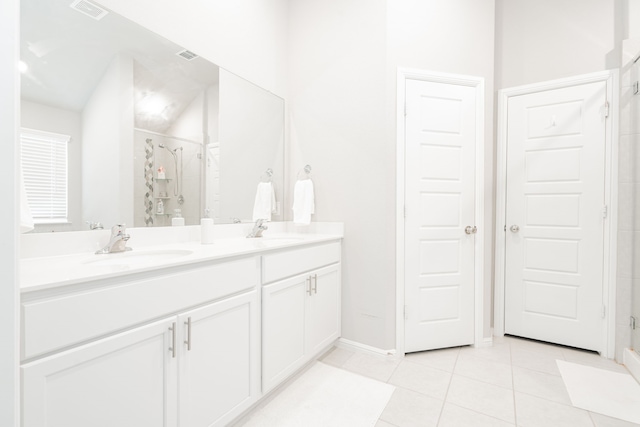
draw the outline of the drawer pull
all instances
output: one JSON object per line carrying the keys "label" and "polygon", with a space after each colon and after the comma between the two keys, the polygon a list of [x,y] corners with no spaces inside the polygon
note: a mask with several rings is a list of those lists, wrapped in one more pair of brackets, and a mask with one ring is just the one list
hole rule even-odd
{"label": "drawer pull", "polygon": [[318,277],[316,273],[313,277],[314,278],[314,282],[312,283],[314,283],[313,290],[316,295],[317,293],[317,279]]}
{"label": "drawer pull", "polygon": [[310,276],[306,278],[305,282],[308,284],[307,289],[307,293],[310,295],[312,295],[313,288],[312,290],[312,285],[311,280],[312,282],[312,277]]}

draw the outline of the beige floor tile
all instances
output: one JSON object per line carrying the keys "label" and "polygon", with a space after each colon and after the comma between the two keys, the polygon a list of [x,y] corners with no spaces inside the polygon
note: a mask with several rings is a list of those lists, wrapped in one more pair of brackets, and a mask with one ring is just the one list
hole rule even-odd
{"label": "beige floor tile", "polygon": [[447,395],[446,402],[459,406],[511,423],[515,422],[513,390],[478,381],[454,374]]}
{"label": "beige floor tile", "polygon": [[342,367],[355,353],[353,351],[335,347],[329,351],[322,356],[319,360],[330,365],[337,367]]}
{"label": "beige floor tile", "polygon": [[515,425],[498,419],[445,402],[444,408],[437,427],[510,427]]}
{"label": "beige floor tile", "polygon": [[438,350],[434,350],[412,353],[410,353],[405,356],[405,360],[443,370],[449,372],[453,372],[454,367],[461,348],[451,348]]}
{"label": "beige floor tile", "polygon": [[544,354],[561,359],[563,359],[562,347],[557,345],[536,341],[520,338],[511,337],[511,339],[509,342],[512,350],[517,349],[526,350]]}
{"label": "beige floor tile", "polygon": [[517,425],[523,427],[593,427],[593,423],[587,411],[570,406],[547,400],[519,392],[515,392],[516,407]]}
{"label": "beige floor tile", "polygon": [[401,361],[402,360],[388,357],[372,355],[361,353],[356,353],[346,361],[341,368],[385,382],[387,382]]}
{"label": "beige floor tile", "polygon": [[567,405],[571,405],[571,401],[562,377],[550,374],[535,371],[515,366],[513,368],[514,390],[520,392],[528,394]]}
{"label": "beige floor tile", "polygon": [[602,369],[610,370],[610,371],[622,373],[628,373],[627,369],[623,365],[619,364],[613,360],[607,359],[596,353],[572,349],[563,349],[563,355],[565,360],[571,362]]}
{"label": "beige floor tile", "polygon": [[634,423],[606,416],[601,414],[590,412],[590,415],[596,427],[640,427],[640,424]]}
{"label": "beige floor tile", "polygon": [[385,409],[379,419],[396,426],[407,427],[412,427],[416,426],[425,427],[437,426],[438,419],[443,405],[443,401],[409,390],[397,387]]}
{"label": "beige floor tile", "polygon": [[391,384],[418,392],[444,401],[451,378],[451,373],[430,367],[414,363],[404,360],[397,368],[391,377],[388,382]]}
{"label": "beige floor tile", "polygon": [[470,353],[463,352],[459,356],[453,373],[506,388],[512,388],[512,378],[511,365],[490,360],[476,357]]}
{"label": "beige floor tile", "polygon": [[553,354],[536,351],[533,351],[519,347],[512,347],[511,350],[512,365],[540,372],[556,375],[560,375],[557,365],[556,360],[564,360],[564,359],[561,353],[557,356]]}
{"label": "beige floor tile", "polygon": [[461,349],[460,354],[463,355],[471,355],[480,358],[490,360],[496,362],[510,364],[511,362],[511,346],[507,343],[503,342],[499,342],[489,347],[466,347]]}

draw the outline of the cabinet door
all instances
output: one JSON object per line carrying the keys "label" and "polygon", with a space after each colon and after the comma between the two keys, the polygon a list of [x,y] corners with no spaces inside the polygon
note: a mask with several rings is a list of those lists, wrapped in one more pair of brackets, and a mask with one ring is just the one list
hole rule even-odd
{"label": "cabinet door", "polygon": [[262,391],[266,392],[275,386],[301,366],[305,361],[305,298],[310,288],[309,275],[302,275],[262,287]]}
{"label": "cabinet door", "polygon": [[24,427],[105,427],[122,426],[151,427],[176,425],[175,415],[177,362],[172,356],[171,348],[172,344],[172,320],[164,320],[141,327],[30,363],[24,364],[21,369],[23,384],[22,414]]}
{"label": "cabinet door", "polygon": [[179,316],[179,323],[182,333],[180,356],[179,383],[180,427],[199,427],[225,425],[255,402],[259,396],[260,367],[259,362],[260,351],[259,318],[257,291],[244,294],[202,307]]}
{"label": "cabinet door", "polygon": [[308,298],[306,318],[306,354],[310,357],[314,357],[328,346],[341,335],[341,303],[340,264],[320,269],[310,273],[312,286],[312,291]]}

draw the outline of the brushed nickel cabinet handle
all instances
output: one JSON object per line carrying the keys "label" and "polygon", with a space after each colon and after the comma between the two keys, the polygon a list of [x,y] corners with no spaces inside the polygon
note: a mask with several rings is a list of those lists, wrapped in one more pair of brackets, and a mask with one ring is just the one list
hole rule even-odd
{"label": "brushed nickel cabinet handle", "polygon": [[173,322],[171,327],[169,327],[169,329],[172,333],[172,346],[168,349],[170,350],[172,354],[172,358],[176,358],[176,324],[177,323]]}
{"label": "brushed nickel cabinet handle", "polygon": [[317,277],[318,277],[316,273],[314,276],[314,285],[313,289],[315,294],[317,294]]}
{"label": "brushed nickel cabinet handle", "polygon": [[312,282],[312,277],[310,276],[305,279],[305,280],[308,285],[307,288],[307,292],[310,296],[312,293],[312,285],[311,280]]}
{"label": "brushed nickel cabinet handle", "polygon": [[186,322],[183,323],[187,326],[187,338],[184,342],[187,346],[187,350],[191,352],[191,344],[192,340],[191,335],[192,328],[191,321],[191,317],[188,317]]}

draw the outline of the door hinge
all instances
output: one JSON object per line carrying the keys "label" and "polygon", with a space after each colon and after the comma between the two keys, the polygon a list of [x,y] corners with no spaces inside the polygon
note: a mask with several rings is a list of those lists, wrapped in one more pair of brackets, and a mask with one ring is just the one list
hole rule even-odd
{"label": "door hinge", "polygon": [[605,205],[602,209],[602,216],[603,218],[607,218],[608,214],[608,205]]}
{"label": "door hinge", "polygon": [[630,318],[630,327],[633,331],[634,330],[636,329],[637,319],[636,317],[632,316]]}
{"label": "door hinge", "polygon": [[601,317],[604,319],[606,316],[606,306],[604,305],[602,305],[601,312]]}
{"label": "door hinge", "polygon": [[607,118],[609,117],[610,106],[608,101],[605,101],[604,110],[604,117]]}
{"label": "door hinge", "polygon": [[404,305],[404,319],[407,320],[408,320],[408,312],[407,305]]}

